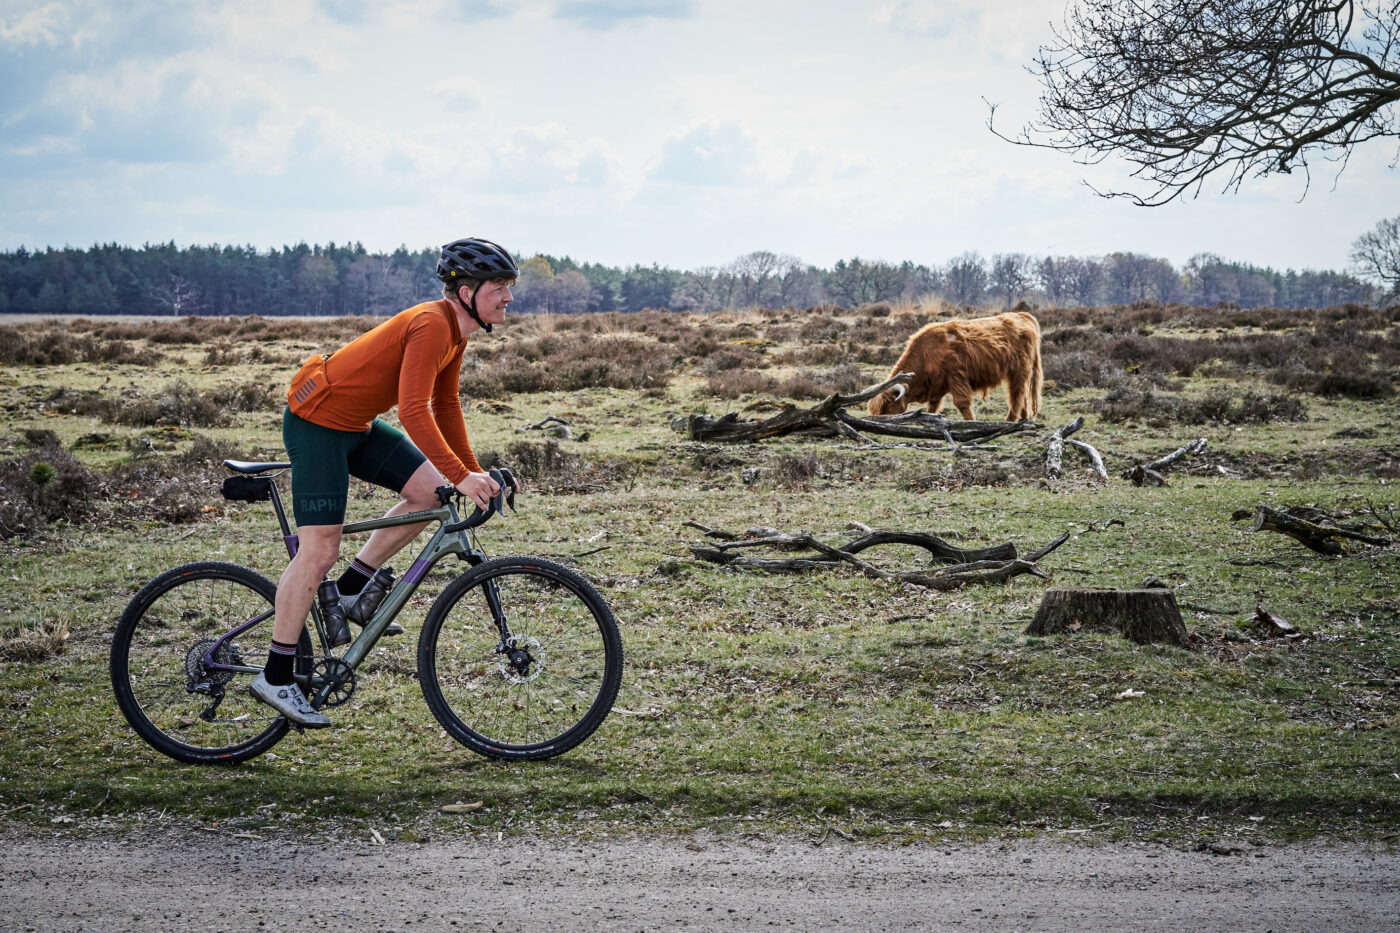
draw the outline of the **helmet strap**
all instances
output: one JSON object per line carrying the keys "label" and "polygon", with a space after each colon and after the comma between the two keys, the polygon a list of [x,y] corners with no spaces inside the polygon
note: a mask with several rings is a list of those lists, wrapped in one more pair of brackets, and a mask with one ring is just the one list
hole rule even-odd
{"label": "helmet strap", "polygon": [[460,287],[457,293],[459,301],[464,307],[470,316],[479,326],[483,330],[488,333],[492,333],[492,325],[483,321],[476,309],[475,304],[475,296],[477,291],[479,291],[480,284],[473,291],[466,302],[461,302],[460,293]]}

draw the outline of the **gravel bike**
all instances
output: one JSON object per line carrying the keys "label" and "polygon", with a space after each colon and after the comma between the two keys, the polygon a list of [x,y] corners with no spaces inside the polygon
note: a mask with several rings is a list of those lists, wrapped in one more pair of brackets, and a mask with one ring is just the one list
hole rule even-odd
{"label": "gravel bike", "polygon": [[[315,604],[298,643],[293,675],[315,709],[344,705],[357,690],[356,671],[434,565],[451,554],[471,566],[444,587],[427,613],[417,645],[417,671],[426,704],[449,735],[477,753],[502,760],[537,760],[563,754],[591,736],[610,712],[620,685],[624,657],[617,623],[608,604],[588,580],[558,563],[531,556],[486,557],[467,533],[513,504],[516,483],[508,470],[490,471],[501,490],[489,506],[461,519],[456,508],[462,497],[452,486],[438,487],[438,508],[346,524],[345,534],[435,520],[439,523],[431,538],[352,643],[335,655],[320,606]],[[175,567],[150,580],[130,601],[114,631],[109,670],[119,708],[136,733],[157,750],[184,763],[239,763],[267,751],[286,735],[290,722],[249,695],[245,686],[260,672],[274,617],[275,584],[254,570],[225,562],[202,561]],[[290,463],[226,461],[225,498],[241,501],[272,501],[290,559],[298,547],[274,479]]]}

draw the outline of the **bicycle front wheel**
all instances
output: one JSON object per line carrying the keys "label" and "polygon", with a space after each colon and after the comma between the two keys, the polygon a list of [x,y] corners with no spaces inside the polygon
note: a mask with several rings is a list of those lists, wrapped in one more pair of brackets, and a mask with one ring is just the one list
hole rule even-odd
{"label": "bicycle front wheel", "polygon": [[418,668],[422,692],[436,719],[453,738],[489,758],[532,761],[556,756],[577,746],[599,727],[611,709],[621,682],[623,655],[616,619],[598,591],[584,578],[555,562],[529,557],[502,557],[483,562],[447,585],[432,606],[419,639]]}
{"label": "bicycle front wheel", "polygon": [[[218,562],[198,562],[174,568],[153,579],[130,601],[114,632],[109,667],[117,703],[132,728],[155,749],[182,762],[200,764],[237,763],[265,752],[286,734],[289,722],[246,692],[254,674],[224,670],[207,662],[211,656],[216,665],[245,665],[260,668],[271,633],[276,586],[249,568]],[[303,630],[298,647],[298,669],[309,666],[312,644]],[[255,624],[220,646],[222,636],[252,620]]]}

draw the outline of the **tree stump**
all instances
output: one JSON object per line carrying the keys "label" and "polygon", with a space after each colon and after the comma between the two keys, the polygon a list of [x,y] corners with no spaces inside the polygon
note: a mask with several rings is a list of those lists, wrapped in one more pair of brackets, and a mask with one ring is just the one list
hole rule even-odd
{"label": "tree stump", "polygon": [[1101,590],[1051,588],[1046,590],[1036,615],[1025,634],[1044,635],[1087,629],[1120,634],[1139,644],[1166,643],[1189,648],[1191,644],[1172,591],[1167,589]]}

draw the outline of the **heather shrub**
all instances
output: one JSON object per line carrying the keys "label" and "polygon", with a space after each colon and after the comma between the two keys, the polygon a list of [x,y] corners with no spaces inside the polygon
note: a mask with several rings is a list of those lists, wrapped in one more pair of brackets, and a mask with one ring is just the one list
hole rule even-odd
{"label": "heather shrub", "polygon": [[1123,368],[1114,361],[1105,358],[1093,351],[1082,350],[1043,355],[1042,360],[1044,379],[1060,390],[1087,387],[1110,387],[1122,384],[1125,379]]}
{"label": "heather shrub", "polygon": [[0,464],[0,538],[6,539],[34,534],[50,522],[58,520],[79,521],[91,513],[104,489],[101,480],[66,451],[56,445],[49,445]]}
{"label": "heather shrub", "polygon": [[856,364],[846,363],[824,371],[804,370],[778,383],[774,391],[781,396],[794,399],[822,399],[834,393],[849,394],[857,392],[873,383]]}
{"label": "heather shrub", "polygon": [[206,393],[180,379],[149,391],[139,387],[124,388],[117,397],[106,396],[99,391],[59,388],[46,399],[50,407],[76,414],[93,416],[107,423],[138,426],[177,425],[189,427],[212,427],[230,424],[234,413],[273,409],[282,405],[284,397],[280,388],[257,382],[228,383]]}
{"label": "heather shrub", "polygon": [[706,381],[706,389],[709,394],[724,399],[733,399],[746,395],[765,393],[772,393],[776,390],[777,380],[767,374],[745,369],[739,370],[726,370],[709,377]]}
{"label": "heather shrub", "polygon": [[1135,382],[1118,387],[1094,405],[1102,417],[1109,422],[1140,421],[1154,427],[1165,427],[1172,423],[1195,424],[1240,424],[1306,420],[1306,411],[1301,401],[1291,395],[1240,391],[1220,387],[1214,388],[1199,399],[1193,400],[1180,395],[1163,393],[1153,386]]}

